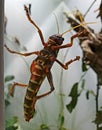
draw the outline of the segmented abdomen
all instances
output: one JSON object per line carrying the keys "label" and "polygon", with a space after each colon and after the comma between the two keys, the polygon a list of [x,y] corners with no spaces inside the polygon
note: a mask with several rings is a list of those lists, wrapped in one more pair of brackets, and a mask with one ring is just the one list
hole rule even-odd
{"label": "segmented abdomen", "polygon": [[30,79],[26,93],[24,101],[24,112],[25,120],[28,121],[34,116],[34,111],[35,111],[34,107],[35,109],[35,104],[37,100],[36,96],[38,91],[39,91],[39,89],[41,85],[41,84],[43,81],[45,77],[46,76],[44,71],[42,67],[43,66],[38,65],[36,61],[33,61],[32,65],[31,66],[31,75]]}

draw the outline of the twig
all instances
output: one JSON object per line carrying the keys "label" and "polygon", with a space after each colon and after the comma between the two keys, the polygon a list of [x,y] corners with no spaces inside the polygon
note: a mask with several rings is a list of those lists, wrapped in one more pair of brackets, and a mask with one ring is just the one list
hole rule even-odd
{"label": "twig", "polygon": [[[100,86],[101,85],[97,84],[96,93],[96,117],[99,110],[99,101],[98,103],[99,93]],[[96,128],[97,126],[97,130],[99,129],[99,124],[97,122]],[[98,79],[97,80],[98,82]]]}
{"label": "twig", "polygon": [[94,0],[88,9],[84,15],[84,19],[85,17],[89,11],[96,1],[97,0]]}

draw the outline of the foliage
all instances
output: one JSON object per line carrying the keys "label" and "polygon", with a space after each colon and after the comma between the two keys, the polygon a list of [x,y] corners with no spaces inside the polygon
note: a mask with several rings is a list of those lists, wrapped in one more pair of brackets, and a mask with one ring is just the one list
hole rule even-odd
{"label": "foliage", "polygon": [[[15,77],[13,75],[9,75],[7,76],[6,76],[4,80],[5,82],[5,87],[4,91],[5,97],[5,106],[6,108],[9,104],[10,106],[10,98],[9,91],[10,87],[12,84],[11,83],[12,81]],[[13,91],[13,93],[14,93],[14,92]]]}
{"label": "foliage", "polygon": [[15,78],[13,75],[9,75],[5,77],[5,83],[11,81]]}
{"label": "foliage", "polygon": [[59,114],[59,118],[60,126],[63,126],[64,124],[64,116],[61,114]]}
{"label": "foliage", "polygon": [[102,124],[102,111],[101,110],[96,113],[96,117],[94,121],[93,120],[94,123],[99,125]]}
{"label": "foliage", "polygon": [[18,128],[18,126],[16,124],[18,121],[17,117],[13,117],[13,118],[6,120],[5,124],[6,128],[6,130],[17,130]]}
{"label": "foliage", "polygon": [[45,124],[41,124],[40,126],[40,130],[50,130],[50,128]]}
{"label": "foliage", "polygon": [[82,71],[84,72],[88,70],[88,69],[85,63],[83,61],[82,66]]}
{"label": "foliage", "polygon": [[79,94],[78,93],[78,83],[75,83],[72,87],[71,91],[69,95],[72,99],[70,103],[66,105],[67,108],[70,113],[72,112],[72,111],[75,107],[77,103]]}
{"label": "foliage", "polygon": [[[6,76],[4,80],[5,82],[5,92],[4,90],[5,98],[5,107],[6,109],[9,104],[10,106],[10,99],[9,90],[12,84],[11,83],[12,81],[15,77],[13,75],[10,75]],[[13,116],[15,117],[11,117],[10,119],[5,120],[5,130],[18,130],[19,126],[20,126],[18,122],[18,117],[17,116]],[[14,95],[14,92],[13,93]]]}
{"label": "foliage", "polygon": [[[81,94],[85,89],[84,86],[85,88],[85,80],[83,79],[84,75],[84,73],[81,77],[80,81],[73,84],[72,88],[69,95],[71,98],[71,99],[70,103],[66,105],[67,110],[71,113],[75,108],[77,104],[78,100],[78,99]],[[80,86],[80,91],[79,89]]]}

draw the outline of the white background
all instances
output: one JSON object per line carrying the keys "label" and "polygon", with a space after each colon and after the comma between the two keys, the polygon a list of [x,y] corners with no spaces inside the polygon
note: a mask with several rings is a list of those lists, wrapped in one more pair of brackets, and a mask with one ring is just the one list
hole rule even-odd
{"label": "white background", "polygon": [[[6,119],[15,115],[19,117],[19,122],[23,130],[35,130],[39,129],[39,126],[44,123],[51,127],[51,130],[57,130],[58,122],[58,116],[61,111],[63,103],[64,102],[64,110],[65,120],[64,127],[70,130],[96,130],[95,126],[92,122],[95,117],[95,100],[93,96],[90,97],[90,100],[86,100],[84,92],[79,99],[78,104],[75,110],[70,114],[67,112],[65,105],[70,102],[70,97],[68,98],[67,96],[69,93],[73,84],[79,81],[82,74],[81,67],[81,60],[74,63],[69,66],[69,70],[63,70],[63,78],[61,84],[60,81],[61,71],[62,69],[56,62],[53,66],[52,71],[55,88],[55,91],[50,95],[38,101],[36,105],[36,108],[38,112],[36,116],[28,123],[24,122],[23,111],[23,102],[25,93],[25,89],[18,87],[16,87],[14,98],[11,99],[11,104],[8,108],[6,112]],[[30,3],[32,4],[31,11],[31,16],[34,21],[38,24],[42,31],[46,42],[49,36],[57,33],[57,27],[55,17],[52,13],[55,13],[57,17],[59,25],[60,33],[64,32],[66,30],[71,26],[66,23],[66,20],[63,14],[63,11],[75,10],[77,8],[84,14],[93,1],[89,0],[62,0],[5,0],[5,15],[8,19],[7,28],[7,36],[5,36],[5,41],[8,46],[14,50],[18,51],[19,47],[12,42],[12,37],[16,37],[20,40],[21,44],[25,46],[28,52],[33,51],[39,50],[43,47],[40,40],[39,36],[34,27],[30,23],[27,19],[23,7],[24,4],[28,5]],[[23,57],[15,55],[10,54],[5,49],[5,58],[4,56],[5,63],[4,67],[5,75],[15,75],[15,81],[27,84],[29,81],[30,74],[29,69],[31,63],[35,56],[27,57]],[[62,62],[65,52],[68,51],[68,54],[65,60],[66,62],[77,55],[82,57],[82,53],[80,48],[78,44],[78,39],[76,39],[73,46],[69,49],[64,49],[59,52],[58,59]],[[96,19],[97,13],[93,13],[99,6],[101,0],[97,0],[86,17],[86,22],[97,22],[96,24],[90,25],[97,33],[100,28],[100,19]],[[96,90],[96,86],[97,82],[95,73],[90,69],[85,77],[86,81],[86,88]],[[42,85],[39,94],[49,90],[50,88],[47,80],[45,80]],[[65,40],[64,43],[70,42],[71,33],[69,33],[64,36]],[[63,98],[63,102],[60,99],[60,92],[64,94]]]}

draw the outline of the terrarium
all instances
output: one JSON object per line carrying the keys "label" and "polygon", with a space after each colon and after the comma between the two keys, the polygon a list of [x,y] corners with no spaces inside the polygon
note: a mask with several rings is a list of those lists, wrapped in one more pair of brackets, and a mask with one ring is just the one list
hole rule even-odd
{"label": "terrarium", "polygon": [[37,0],[6,0],[4,7],[5,10],[4,15],[4,84],[4,89],[5,111],[5,129],[8,130],[77,130],[84,130],[88,129],[93,130],[102,130],[102,96],[101,98],[102,91],[101,87],[102,83],[102,44],[102,1],[100,0],[86,1],[76,0],[45,0],[41,1]]}

